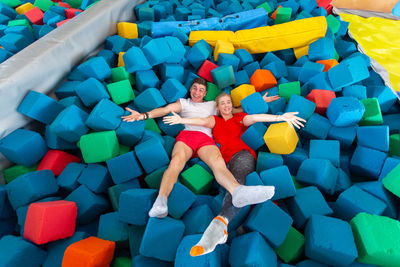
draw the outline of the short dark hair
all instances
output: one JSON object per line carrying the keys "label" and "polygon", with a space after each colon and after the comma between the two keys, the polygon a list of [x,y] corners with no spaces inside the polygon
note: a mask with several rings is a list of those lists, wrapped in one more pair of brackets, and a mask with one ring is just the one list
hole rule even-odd
{"label": "short dark hair", "polygon": [[196,83],[203,85],[207,88],[207,82],[204,78],[198,77],[199,78],[195,78],[192,83],[192,86],[195,82]]}

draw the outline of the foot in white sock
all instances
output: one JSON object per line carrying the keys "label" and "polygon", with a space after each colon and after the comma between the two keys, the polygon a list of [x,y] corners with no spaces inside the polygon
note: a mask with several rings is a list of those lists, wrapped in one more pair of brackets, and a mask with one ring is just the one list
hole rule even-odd
{"label": "foot in white sock", "polygon": [[163,218],[167,216],[168,214],[167,198],[163,196],[159,195],[158,196],[149,212],[149,216],[152,217]]}
{"label": "foot in white sock", "polygon": [[275,190],[275,186],[245,186],[241,185],[236,188],[232,196],[232,203],[235,207],[240,208],[245,206],[264,202],[272,198],[274,194]]}
{"label": "foot in white sock", "polygon": [[200,241],[196,245],[191,248],[190,255],[193,256],[200,256],[212,252],[218,244],[222,244],[226,242],[228,235],[227,230],[228,220],[221,216],[216,216],[213,220],[209,225],[205,231]]}

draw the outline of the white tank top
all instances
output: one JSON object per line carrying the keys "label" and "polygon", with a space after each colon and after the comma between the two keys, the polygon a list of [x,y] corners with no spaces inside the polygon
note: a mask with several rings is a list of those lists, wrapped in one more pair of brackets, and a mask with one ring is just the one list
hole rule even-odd
{"label": "white tank top", "polygon": [[[182,106],[182,110],[179,115],[183,118],[190,118],[194,117],[205,118],[211,115],[217,115],[216,105],[216,101],[209,101],[198,103],[194,102],[190,99],[186,99],[180,98],[181,108]],[[206,134],[212,138],[212,129],[206,127],[200,126],[185,125],[184,130],[191,131],[198,131],[202,132]]]}

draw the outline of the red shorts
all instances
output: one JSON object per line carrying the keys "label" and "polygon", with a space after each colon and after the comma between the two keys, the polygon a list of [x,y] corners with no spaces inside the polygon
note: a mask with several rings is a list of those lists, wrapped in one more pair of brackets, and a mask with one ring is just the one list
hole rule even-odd
{"label": "red shorts", "polygon": [[213,145],[216,146],[215,142],[211,137],[204,133],[199,131],[190,131],[182,130],[176,138],[176,142],[179,141],[183,142],[193,150],[193,156],[191,157],[197,157],[197,152],[201,147],[209,145]]}

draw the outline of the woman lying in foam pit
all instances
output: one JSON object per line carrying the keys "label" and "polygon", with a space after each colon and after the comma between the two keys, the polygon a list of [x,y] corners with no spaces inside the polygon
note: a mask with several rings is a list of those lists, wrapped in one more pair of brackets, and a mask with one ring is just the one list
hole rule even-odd
{"label": "woman lying in foam pit", "polygon": [[[256,153],[242,141],[241,136],[246,130],[250,126],[257,122],[271,122],[286,121],[293,128],[292,124],[298,128],[303,127],[304,119],[296,116],[299,112],[289,112],[282,115],[259,114],[249,115],[243,112],[234,114],[232,113],[233,107],[231,96],[223,92],[216,98],[217,110],[221,116],[209,116],[205,118],[182,118],[174,112],[172,116],[164,116],[163,122],[172,125],[179,124],[203,126],[213,129],[212,133],[216,142],[220,144],[220,150],[229,170],[240,184],[244,184],[247,175],[256,170]],[[228,191],[224,198],[221,211],[217,217],[215,217],[206,230],[198,244],[192,247],[190,252],[192,256],[199,256],[213,251],[217,245],[225,243],[228,235],[227,231],[228,223],[237,215],[240,210],[232,205],[232,196]]]}

